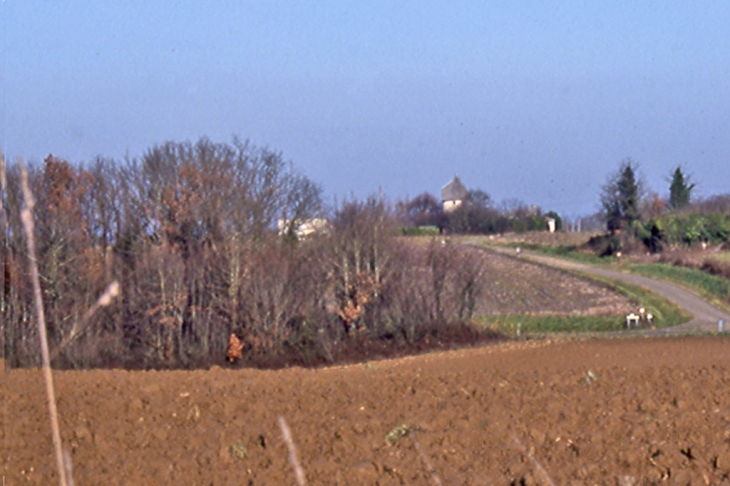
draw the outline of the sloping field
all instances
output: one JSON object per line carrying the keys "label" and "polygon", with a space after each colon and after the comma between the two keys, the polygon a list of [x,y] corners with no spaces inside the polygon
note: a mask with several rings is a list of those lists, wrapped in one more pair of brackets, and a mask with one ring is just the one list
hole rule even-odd
{"label": "sloping field", "polygon": [[481,250],[486,276],[485,294],[477,306],[476,314],[532,314],[597,315],[624,315],[635,309],[625,297],[601,284],[587,278],[578,277],[552,268],[536,265],[528,261],[513,258],[487,250]]}
{"label": "sloping field", "polygon": [[[72,454],[76,485],[283,485],[295,483],[277,421],[282,415],[290,425],[309,484],[345,485],[438,484],[430,475],[424,456],[444,485],[527,484],[730,484],[730,339],[722,337],[521,342],[315,371],[300,369],[274,371],[232,370],[144,372],[112,371],[67,371],[55,373],[64,442]],[[0,427],[5,484],[54,484],[50,437],[41,373],[37,370],[7,370],[1,375],[4,398]]]}

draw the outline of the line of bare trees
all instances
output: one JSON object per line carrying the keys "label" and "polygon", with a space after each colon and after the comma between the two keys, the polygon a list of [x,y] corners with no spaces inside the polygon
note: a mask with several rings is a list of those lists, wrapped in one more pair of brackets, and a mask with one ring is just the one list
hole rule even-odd
{"label": "line of bare trees", "polygon": [[[35,213],[38,243],[38,257],[51,346],[71,342],[57,354],[56,366],[187,367],[223,361],[231,333],[242,341],[245,361],[264,364],[276,357],[294,357],[300,362],[332,361],[343,344],[364,339],[413,343],[438,333],[442,327],[469,321],[484,282],[477,254],[437,242],[418,247],[393,238],[397,228],[390,205],[381,198],[345,202],[330,212],[328,229],[299,242],[295,229],[312,218],[324,216],[320,188],[283,159],[282,154],[235,140],[229,145],[202,139],[195,143],[168,143],[151,148],[140,158],[122,162],[101,158],[80,166],[49,155],[40,166],[29,167],[30,183],[38,201]],[[21,202],[18,164],[10,163],[0,189],[3,232],[1,309],[4,356],[10,366],[37,365],[37,339],[19,215]],[[113,280],[120,281],[121,297],[95,315],[81,333],[82,315]],[[277,221],[285,222],[282,232],[277,230]]]}

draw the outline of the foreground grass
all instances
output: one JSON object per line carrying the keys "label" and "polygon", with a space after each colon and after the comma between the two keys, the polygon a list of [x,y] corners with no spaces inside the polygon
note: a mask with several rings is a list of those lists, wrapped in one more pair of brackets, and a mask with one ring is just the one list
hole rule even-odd
{"label": "foreground grass", "polygon": [[[547,315],[491,315],[481,316],[476,319],[476,326],[485,327],[507,334],[515,335],[519,329],[523,333],[585,332],[597,332],[622,331],[626,330],[626,319],[625,315],[615,316]],[[594,276],[589,277],[598,280],[624,295],[638,308],[643,307],[655,317],[650,328],[663,328],[675,326],[689,321],[692,316],[670,301],[639,286],[616,280],[601,279]],[[645,321],[642,326],[647,329]]]}

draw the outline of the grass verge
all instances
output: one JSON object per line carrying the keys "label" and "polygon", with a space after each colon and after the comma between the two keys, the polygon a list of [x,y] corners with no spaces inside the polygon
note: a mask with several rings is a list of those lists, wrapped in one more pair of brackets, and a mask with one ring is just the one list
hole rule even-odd
{"label": "grass verge", "polygon": [[510,243],[503,246],[519,248],[548,256],[556,257],[581,263],[591,264],[597,266],[606,266],[615,265],[619,260],[613,256],[601,257],[594,254],[579,251],[573,246],[555,246],[524,243]]}
{"label": "grass verge", "polygon": [[717,261],[722,262],[730,263],[730,252],[726,251],[724,251],[720,253],[711,254],[707,256],[708,259]]}
{"label": "grass verge", "polygon": [[664,263],[652,263],[650,264],[629,264],[624,267],[633,273],[669,281],[685,288],[695,293],[712,304],[730,313],[730,281],[722,277],[709,274],[700,270],[676,266]]}
{"label": "grass verge", "polygon": [[[572,247],[560,247],[529,244],[521,247],[544,255],[562,258],[567,260],[599,266],[624,270],[640,275],[667,281],[680,286],[696,294],[705,300],[729,313],[730,311],[730,280],[700,270],[663,263],[639,263],[621,262],[613,257],[602,257],[577,251]],[[519,246],[514,243],[509,246]]]}
{"label": "grass verge", "polygon": [[[519,327],[521,333],[589,332],[597,332],[622,331],[626,330],[626,319],[624,315],[612,316],[557,315],[483,315],[474,320],[477,327],[485,327],[508,334],[515,335]],[[634,304],[638,307],[644,307],[647,313],[651,313],[655,317],[650,328],[663,328],[675,326],[688,321],[693,317],[670,301],[639,286],[620,281],[589,277],[598,280],[624,295]],[[644,328],[649,328],[648,324],[644,323]]]}

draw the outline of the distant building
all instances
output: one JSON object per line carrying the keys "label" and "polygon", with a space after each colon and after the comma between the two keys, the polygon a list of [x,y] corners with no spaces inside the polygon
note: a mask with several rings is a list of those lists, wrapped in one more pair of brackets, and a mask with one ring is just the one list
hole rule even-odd
{"label": "distant building", "polygon": [[556,230],[556,219],[551,217],[545,217],[545,220],[547,225],[547,229],[550,233],[554,233]]}
{"label": "distant building", "polygon": [[459,207],[468,196],[468,191],[467,189],[460,180],[458,176],[455,176],[452,181],[451,181],[442,188],[441,195],[441,200],[444,213],[445,212],[450,212]]}
{"label": "distant building", "polygon": [[[295,228],[294,233],[297,239],[303,239],[315,233],[326,230],[329,224],[327,220],[323,218],[313,218],[304,221]],[[289,229],[291,222],[290,220],[279,219],[278,222],[279,235],[284,235]]]}

